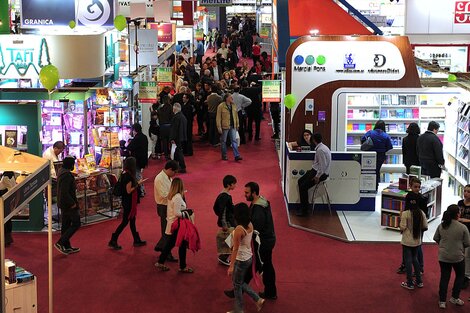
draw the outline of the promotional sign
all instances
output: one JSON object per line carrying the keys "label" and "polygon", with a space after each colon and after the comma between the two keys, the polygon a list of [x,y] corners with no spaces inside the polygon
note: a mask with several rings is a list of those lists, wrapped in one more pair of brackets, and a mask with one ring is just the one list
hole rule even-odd
{"label": "promotional sign", "polygon": [[260,36],[260,38],[269,38],[271,27],[269,26],[261,26],[259,34]]}
{"label": "promotional sign", "polygon": [[232,0],[199,0],[199,5],[202,6],[231,6],[232,4]]}
{"label": "promotional sign", "polygon": [[0,78],[8,78],[12,79],[25,78],[37,78],[42,67],[51,64],[51,60],[49,52],[48,41],[45,37],[37,36],[33,36],[23,37],[28,40],[23,40],[18,36],[13,36],[5,35],[0,37]]}
{"label": "promotional sign", "polygon": [[171,86],[172,84],[173,79],[172,78],[173,69],[170,67],[164,67],[166,68],[161,67],[159,68],[157,68],[157,81],[159,86]]}
{"label": "promotional sign", "polygon": [[466,24],[470,24],[470,1],[456,1],[455,6],[454,24],[460,24],[462,23]]}
{"label": "promotional sign", "polygon": [[150,29],[157,29],[158,33],[158,42],[161,43],[169,43],[173,42],[173,24],[171,23],[148,23]]}
{"label": "promotional sign", "polygon": [[157,101],[158,87],[157,82],[151,81],[147,81],[149,82],[140,82],[139,85],[139,101],[145,103],[153,103]]}
{"label": "promotional sign", "polygon": [[280,102],[281,100],[281,81],[277,80],[263,80],[262,83],[262,101],[265,102]]}
{"label": "promotional sign", "polygon": [[136,38],[135,29],[131,29],[129,39],[130,37],[130,48],[129,52],[131,68],[135,68],[135,59],[137,55],[138,65],[158,65],[158,43],[157,39],[158,35],[158,31],[154,29],[138,29],[137,34],[137,39],[138,45],[136,45]]}
{"label": "promotional sign", "polygon": [[[399,49],[393,44],[389,42],[351,41],[308,41],[299,45],[295,50],[292,56],[291,64],[291,89],[290,93],[296,95],[297,103],[293,109],[294,113],[298,105],[309,92],[319,86],[329,82],[345,80],[370,80],[375,81],[379,80],[396,81],[401,79],[405,73],[405,66]],[[295,116],[291,113],[291,119]]]}
{"label": "promotional sign", "polygon": [[114,27],[113,22],[115,15],[115,11],[114,0],[72,0],[67,1],[59,0],[21,0],[21,24],[23,28],[34,28],[48,26],[68,26],[70,21],[75,21],[77,25],[88,26]]}
{"label": "promotional sign", "polygon": [[203,40],[204,38],[204,30],[202,29],[196,29],[195,32],[195,39],[198,40]]}
{"label": "promotional sign", "polygon": [[42,190],[49,181],[50,177],[50,164],[48,163],[35,175],[27,178],[23,186],[17,189],[14,188],[11,192],[6,193],[3,197],[4,209],[4,217],[7,217],[12,212],[17,209],[20,209],[28,205],[32,198],[42,191]]}

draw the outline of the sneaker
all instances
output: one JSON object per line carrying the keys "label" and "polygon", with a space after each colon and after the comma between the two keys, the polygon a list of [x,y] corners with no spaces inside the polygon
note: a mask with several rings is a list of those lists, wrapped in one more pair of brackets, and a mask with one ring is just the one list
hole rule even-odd
{"label": "sneaker", "polygon": [[409,284],[406,282],[402,282],[401,285],[404,288],[409,290],[413,290],[415,289],[414,285],[410,284]]}
{"label": "sneaker", "polygon": [[446,302],[439,302],[439,308],[441,309],[445,309],[446,307]]}
{"label": "sneaker", "polygon": [[399,267],[396,271],[397,274],[402,274],[406,273],[406,270],[405,265],[404,267],[403,265]]}
{"label": "sneaker", "polygon": [[230,266],[230,261],[229,257],[228,257],[225,255],[220,255],[218,258],[218,262],[221,264],[228,266]]}
{"label": "sneaker", "polygon": [[65,247],[58,242],[54,244],[54,247],[61,253],[65,255],[68,255],[69,253]]}
{"label": "sneaker", "polygon": [[68,253],[69,254],[77,253],[80,252],[80,248],[76,247],[69,247],[71,248],[67,248],[66,250]]}
{"label": "sneaker", "polygon": [[419,282],[419,283],[415,281],[414,284],[415,286],[419,288],[423,288],[424,286],[423,282]]}
{"label": "sneaker", "polygon": [[226,156],[222,156],[222,160],[227,161],[228,159],[228,157]]}
{"label": "sneaker", "polygon": [[235,161],[240,161],[244,159],[240,156],[236,156],[238,157],[235,157]]}
{"label": "sneaker", "polygon": [[464,305],[464,301],[459,298],[455,299],[454,297],[451,297],[449,301],[451,303],[459,306],[463,306]]}
{"label": "sneaker", "polygon": [[223,291],[225,295],[229,298],[233,298],[231,299],[235,298],[234,291],[233,289],[229,290],[225,290]]}
{"label": "sneaker", "polygon": [[259,292],[258,295],[262,298],[264,299],[275,300],[277,299],[277,295],[268,295],[263,292]]}

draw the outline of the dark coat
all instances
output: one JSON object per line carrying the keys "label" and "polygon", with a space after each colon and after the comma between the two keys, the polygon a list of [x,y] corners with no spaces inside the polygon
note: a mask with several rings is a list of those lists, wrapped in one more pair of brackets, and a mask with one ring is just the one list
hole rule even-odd
{"label": "dark coat", "polygon": [[419,159],[420,163],[428,161],[432,161],[440,165],[444,165],[445,161],[443,155],[443,145],[439,138],[431,131],[426,131],[425,133],[421,134],[417,140],[417,152]]}
{"label": "dark coat", "polygon": [[260,114],[262,105],[261,98],[261,86],[257,87],[256,86],[254,87],[250,87],[242,89],[240,93],[241,94],[249,98],[252,102],[252,104],[248,106],[245,110],[246,110],[247,114]]}
{"label": "dark coat", "polygon": [[412,135],[408,134],[407,136],[403,138],[402,143],[403,164],[408,168],[409,167],[413,165],[419,166],[420,165],[418,156],[417,151],[417,142],[419,135]]}
{"label": "dark coat", "polygon": [[178,112],[178,113],[174,115],[171,124],[170,137],[170,141],[174,141],[177,145],[182,142],[185,142],[187,139],[187,122],[186,118],[183,114],[182,112]]}
{"label": "dark coat", "polygon": [[76,191],[77,189],[75,179],[70,170],[60,169],[59,174],[57,180],[57,205],[61,210],[66,211],[71,210],[73,206],[75,210],[79,210],[78,201],[76,195]]}
{"label": "dark coat", "polygon": [[146,135],[141,132],[136,134],[127,147],[130,152],[132,156],[136,158],[137,167],[140,168],[145,168],[148,164],[148,139]]}

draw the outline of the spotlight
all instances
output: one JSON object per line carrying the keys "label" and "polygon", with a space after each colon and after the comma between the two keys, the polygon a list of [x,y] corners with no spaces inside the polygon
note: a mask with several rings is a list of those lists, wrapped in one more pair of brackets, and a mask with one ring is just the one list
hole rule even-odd
{"label": "spotlight", "polygon": [[312,37],[317,36],[318,36],[319,32],[319,30],[317,29],[312,29],[311,31],[310,29],[310,34]]}

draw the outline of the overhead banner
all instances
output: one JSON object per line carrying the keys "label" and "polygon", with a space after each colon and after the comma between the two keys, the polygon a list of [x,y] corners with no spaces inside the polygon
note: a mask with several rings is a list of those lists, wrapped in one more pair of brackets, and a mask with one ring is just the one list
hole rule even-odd
{"label": "overhead banner", "polygon": [[157,99],[158,89],[158,87],[157,82],[153,81],[149,81],[147,82],[140,82],[139,85],[139,93],[138,97],[140,102],[147,103],[155,103]]}
{"label": "overhead banner", "polygon": [[[131,4],[136,0],[118,0],[118,14],[127,17],[131,17],[131,10],[130,8]],[[153,2],[156,0],[143,0],[140,2],[145,2],[145,7],[146,5],[145,12],[145,16],[140,16],[143,17],[153,17],[154,11],[154,7]]]}
{"label": "overhead banner", "polygon": [[158,33],[158,42],[163,43],[169,43],[173,42],[173,24],[171,23],[148,23],[150,29],[157,29]]}
{"label": "overhead banner", "polygon": [[281,100],[281,81],[277,80],[263,80],[262,83],[262,101],[265,102],[280,102]]}
{"label": "overhead banner", "polygon": [[202,6],[231,6],[232,4],[232,0],[199,0],[199,5]]}
{"label": "overhead banner", "polygon": [[23,28],[30,28],[62,26],[68,26],[70,21],[75,21],[78,26],[114,27],[113,23],[115,15],[115,0],[46,0],[21,0],[21,24]]}
{"label": "overhead banner", "polygon": [[158,31],[154,29],[138,29],[137,36],[138,47],[136,44],[136,40],[135,29],[131,29],[130,34],[130,47],[129,51],[131,68],[135,69],[135,59],[137,55],[138,65],[158,65]]}
{"label": "overhead banner", "polygon": [[164,67],[166,68],[161,67],[159,68],[157,68],[157,82],[159,86],[171,86],[173,81],[172,78],[173,69],[170,67]]}

